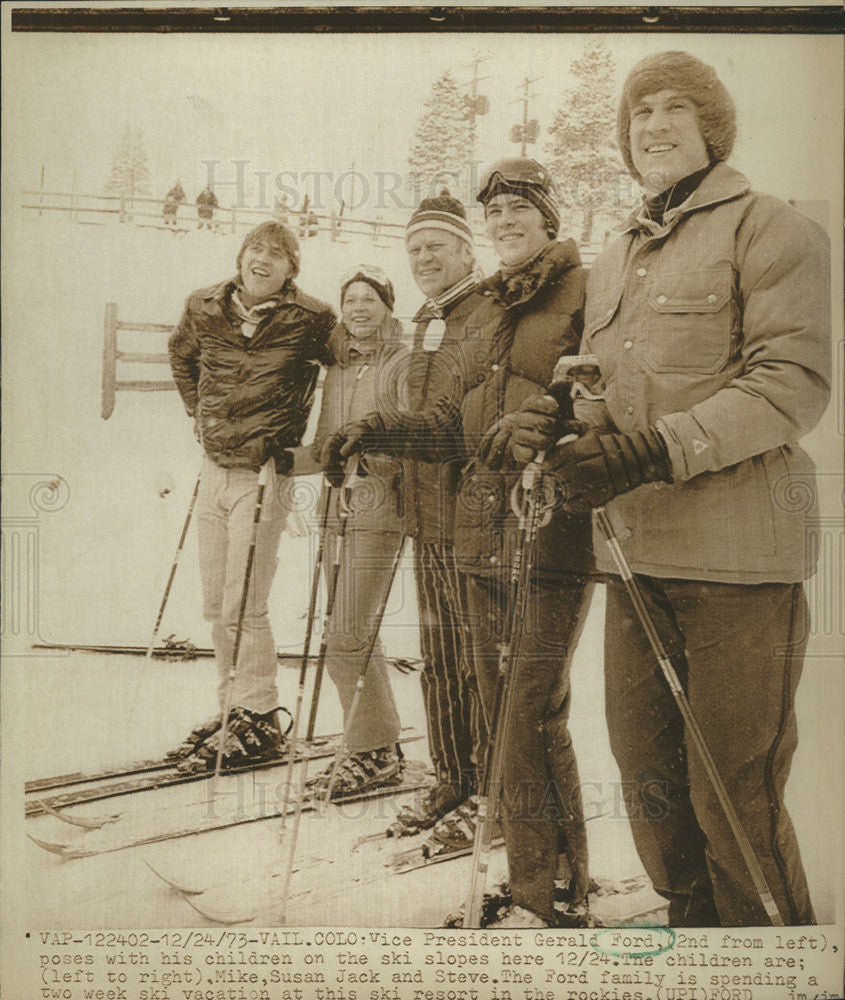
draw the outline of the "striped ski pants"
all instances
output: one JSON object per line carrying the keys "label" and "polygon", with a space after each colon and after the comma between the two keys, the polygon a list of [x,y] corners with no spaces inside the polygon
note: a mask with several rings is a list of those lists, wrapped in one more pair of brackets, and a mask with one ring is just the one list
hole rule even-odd
{"label": "striped ski pants", "polygon": [[435,542],[424,542],[417,539],[414,546],[415,572],[424,670],[420,676],[427,720],[429,750],[438,783],[452,785],[463,794],[475,793],[477,771],[483,764],[487,734],[466,627],[465,580],[456,568],[451,545]]}

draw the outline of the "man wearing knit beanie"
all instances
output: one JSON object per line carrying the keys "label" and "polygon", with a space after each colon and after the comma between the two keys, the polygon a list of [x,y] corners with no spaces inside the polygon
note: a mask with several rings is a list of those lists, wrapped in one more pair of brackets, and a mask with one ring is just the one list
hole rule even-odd
{"label": "man wearing knit beanie", "polygon": [[451,196],[446,194],[422,200],[406,227],[406,248],[412,274],[426,300],[416,315],[413,349],[405,375],[409,409],[393,413],[380,412],[342,429],[324,448],[324,465],[329,472],[355,450],[380,448],[405,458],[405,529],[414,539],[415,568],[424,668],[421,676],[430,752],[437,782],[425,798],[404,809],[388,832],[401,837],[432,827],[445,817],[446,840],[436,840],[426,849],[433,853],[467,844],[463,811],[473,812],[471,794],[477,790],[477,769],[485,755],[486,729],[465,632],[462,602],[464,582],[455,565],[452,545],[458,470],[466,460],[455,420],[464,390],[464,326],[482,299],[475,289],[473,237],[463,206]]}
{"label": "man wearing knit beanie", "polygon": [[[802,581],[815,572],[815,551],[804,536],[815,512],[814,464],[797,443],[820,419],[830,395],[830,242],[821,228],[777,198],[753,192],[747,179],[726,164],[736,133],[734,104],[714,70],[686,52],[662,52],[640,61],[627,77],[618,111],[619,144],[626,166],[647,192],[619,239],[604,250],[591,268],[581,353],[596,355],[604,398],[576,401],[576,414],[593,427],[574,442],[557,445],[556,403],[542,396],[528,402],[511,439],[511,451],[546,449],[546,467],[559,478],[567,510],[606,506],[650,614],[670,655],[766,884],[753,880],[707,772],[618,575],[607,586],[605,657],[606,704],[611,745],[627,790],[635,845],[657,891],[668,899],[671,926],[803,924],[815,919],[795,833],[784,803],[784,788],[798,739],[794,703],[808,635],[808,611]],[[783,490],[796,481],[804,484],[811,499],[801,507],[784,501]],[[599,569],[617,573],[602,543]]]}

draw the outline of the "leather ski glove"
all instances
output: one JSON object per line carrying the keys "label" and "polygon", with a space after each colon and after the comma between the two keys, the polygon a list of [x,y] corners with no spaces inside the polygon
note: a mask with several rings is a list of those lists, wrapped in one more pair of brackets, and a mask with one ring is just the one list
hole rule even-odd
{"label": "leather ski glove", "polygon": [[486,431],[477,449],[477,456],[481,463],[491,470],[497,470],[501,468],[508,454],[508,447],[512,432],[516,424],[517,413],[510,413],[505,415],[497,421]]}
{"label": "leather ski glove", "polygon": [[538,452],[548,450],[561,438],[571,434],[582,435],[588,428],[583,422],[565,418],[556,399],[548,394],[536,394],[526,398],[516,415],[516,419],[509,443],[510,454],[516,463],[523,465],[534,459]]}
{"label": "leather ski glove", "polygon": [[542,467],[556,476],[563,491],[562,506],[570,512],[585,512],[606,503],[614,497],[630,491],[644,483],[659,481],[672,482],[669,454],[664,441],[653,427],[644,432],[624,433],[600,433],[590,430],[574,441],[555,446],[548,451]]}
{"label": "leather ski glove", "polygon": [[274,448],[271,453],[274,463],[276,473],[281,476],[287,476],[291,473],[294,463],[294,458],[293,454],[290,450],[281,448]]}
{"label": "leather ski glove", "polygon": [[325,475],[331,485],[337,487],[343,483],[345,476],[344,468],[347,457],[357,452],[377,450],[385,444],[386,434],[384,424],[379,415],[374,413],[359,420],[350,422],[344,425],[326,440],[322,448],[319,460]]}

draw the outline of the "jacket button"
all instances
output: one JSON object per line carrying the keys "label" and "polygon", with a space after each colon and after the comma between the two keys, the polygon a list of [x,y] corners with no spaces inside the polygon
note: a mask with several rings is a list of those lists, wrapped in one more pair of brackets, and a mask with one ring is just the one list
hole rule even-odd
{"label": "jacket button", "polygon": [[623,345],[623,346],[625,350],[629,350],[633,347],[633,342],[630,340],[626,340]]}
{"label": "jacket button", "polygon": [[710,304],[715,304],[717,300],[717,296],[712,293],[707,296],[707,302]]}
{"label": "jacket button", "polygon": [[647,273],[646,269],[642,267],[639,267],[636,272],[637,276],[641,277],[645,277]]}
{"label": "jacket button", "polygon": [[667,299],[665,295],[662,294],[658,296],[656,300],[658,304],[662,305],[666,303]]}
{"label": "jacket button", "polygon": [[634,412],[634,407],[630,405],[626,408],[626,412],[631,416]]}
{"label": "jacket button", "polygon": [[489,558],[489,562],[492,564],[496,564],[498,561],[498,559],[496,555],[491,555]]}
{"label": "jacket button", "polygon": [[491,365],[491,370],[495,372],[499,371],[501,367],[497,364],[495,363]]}
{"label": "jacket button", "polygon": [[632,533],[631,529],[627,528],[624,528],[618,532],[618,536],[620,540],[626,540],[631,537]]}

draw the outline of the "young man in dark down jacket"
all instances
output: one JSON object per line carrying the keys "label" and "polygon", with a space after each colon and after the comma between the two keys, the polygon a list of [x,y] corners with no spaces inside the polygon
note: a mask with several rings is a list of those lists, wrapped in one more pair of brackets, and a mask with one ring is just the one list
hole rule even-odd
{"label": "young man in dark down jacket", "polygon": [[[584,510],[604,504],[694,712],[772,897],[764,907],[708,775],[618,576],[608,586],[605,640],[607,711],[611,744],[627,789],[635,844],[657,891],[668,901],[671,926],[768,924],[772,900],[785,924],[813,923],[814,915],[796,838],[784,801],[784,789],[798,737],[794,704],[808,633],[807,603],[801,581],[815,572],[815,546],[805,529],[816,502],[814,465],[797,441],[819,421],[828,400],[830,361],[829,243],[822,229],[779,199],[753,192],[746,177],[726,165],[736,134],[734,103],[713,69],[685,52],[664,52],[645,58],[630,72],[618,110],[618,140],[628,171],[646,188],[646,198],[620,237],[597,258],[589,280],[583,351],[598,357],[604,401],[576,404],[576,413],[595,429],[547,453],[546,464],[561,478],[569,509]],[[559,429],[546,427],[549,399],[529,402],[515,432],[514,444],[543,449],[554,443]],[[793,488],[811,497],[809,508],[792,503]],[[656,790],[663,806],[653,809]]]}
{"label": "young man in dark down jacket", "polygon": [[[466,452],[476,456],[464,472],[459,490],[455,529],[457,564],[467,578],[467,604],[478,680],[488,720],[493,712],[501,644],[510,607],[510,579],[519,528],[510,495],[519,475],[495,469],[502,463],[501,445],[523,400],[548,383],[559,356],[576,352],[582,331],[586,277],[575,242],[556,240],[560,224],[556,187],[547,170],[533,159],[513,158],[493,164],[483,181],[477,198],[484,206],[488,234],[501,261],[501,269],[478,287],[486,299],[467,322],[466,341],[478,347],[468,353],[467,390],[461,404],[461,423]],[[533,570],[530,576],[518,656],[510,667],[518,671],[512,724],[506,735],[502,811],[513,906],[498,922],[503,926],[536,926],[589,919],[583,911],[589,886],[587,846],[578,767],[568,728],[570,660],[589,607],[593,562],[588,518],[556,512],[539,533]],[[555,910],[555,880],[560,855],[569,876],[567,915]]]}
{"label": "young man in dark down jacket", "polygon": [[[277,658],[266,605],[276,569],[278,544],[286,516],[283,481],[292,468],[291,448],[300,444],[308,419],[320,366],[334,363],[328,341],[336,319],[331,307],[301,292],[294,283],[301,256],[295,235],[283,224],[267,221],[249,232],[237,257],[237,277],[191,294],[169,344],[171,366],[178,389],[205,453],[197,502],[198,538],[205,618],[211,622],[222,710],[232,657],[258,491],[259,472],[266,464],[267,480],[257,536],[223,756],[223,766],[232,767],[277,754],[283,741],[278,721]],[[222,713],[216,718],[196,728],[173,754],[188,771],[214,767]]]}

